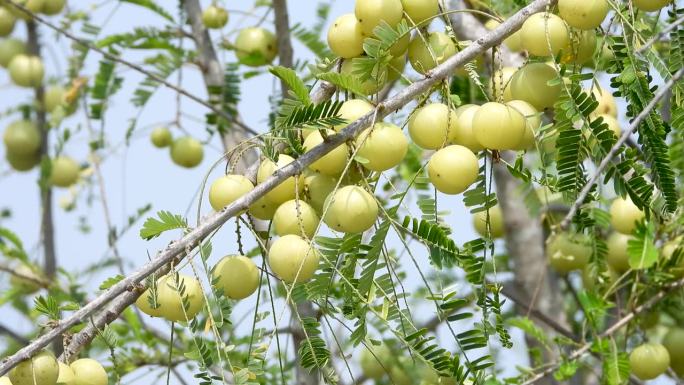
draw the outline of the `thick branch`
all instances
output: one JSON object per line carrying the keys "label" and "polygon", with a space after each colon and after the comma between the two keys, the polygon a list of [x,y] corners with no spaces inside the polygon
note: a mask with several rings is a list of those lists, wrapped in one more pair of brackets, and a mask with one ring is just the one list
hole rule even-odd
{"label": "thick branch", "polygon": [[[272,5],[275,16],[275,26],[277,39],[278,49],[279,64],[284,67],[289,68],[293,68],[293,49],[290,34],[290,28],[288,11],[287,6],[287,0],[273,0]],[[287,83],[281,80],[281,90],[284,96],[287,91]]]}
{"label": "thick branch", "polygon": [[455,69],[470,61],[489,48],[497,44],[521,27],[522,23],[532,14],[543,9],[555,0],[536,0],[496,28],[434,69],[428,72],[423,80],[417,81],[380,105],[372,111],[343,129],[340,133],[329,137],[326,142],[316,147],[281,169],[251,191],[220,211],[212,213],[202,219],[199,225],[193,229],[189,229],[183,237],[171,243],[154,258],[140,268],[105,291],[85,306],[59,322],[53,328],[13,355],[6,358],[0,366],[0,375],[4,374],[20,362],[29,358],[62,333],[87,319],[98,310],[115,300],[110,309],[115,307],[124,308],[132,303],[140,294],[138,286],[145,278],[158,271],[170,262],[182,258],[191,250],[198,246],[203,239],[220,227],[228,220],[246,210],[258,199],[288,178],[304,171],[306,167],[343,143],[353,138],[372,123],[375,119],[385,117],[393,111],[400,109],[421,94],[429,90],[437,83],[450,76]]}

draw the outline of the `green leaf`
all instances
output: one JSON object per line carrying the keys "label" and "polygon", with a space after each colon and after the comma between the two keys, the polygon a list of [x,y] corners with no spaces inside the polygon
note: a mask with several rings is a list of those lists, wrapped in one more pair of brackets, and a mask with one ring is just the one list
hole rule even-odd
{"label": "green leaf", "polygon": [[642,222],[637,225],[634,237],[628,241],[628,246],[627,250],[629,255],[629,264],[631,268],[637,270],[650,268],[652,266],[657,262],[659,253],[655,243],[655,227],[649,222]]}
{"label": "green leaf", "polygon": [[285,82],[288,86],[290,90],[297,98],[301,103],[307,105],[311,103],[309,95],[309,89],[293,69],[280,66],[274,66],[268,69],[273,74]]}
{"label": "green leaf", "polygon": [[60,317],[59,311],[60,312],[59,306],[57,302],[54,297],[48,295],[45,297],[41,296],[37,296],[34,300],[35,310],[47,316],[53,320],[58,320]]}
{"label": "green leaf", "polygon": [[162,234],[163,232],[175,229],[187,229],[188,226],[186,220],[180,215],[176,215],[166,211],[161,211],[157,214],[160,219],[148,218],[143,225],[143,227],[140,231],[141,238],[148,240],[155,238]]}
{"label": "green leaf", "polygon": [[341,89],[346,90],[354,94],[359,95],[368,96],[359,78],[352,75],[343,74],[336,72],[327,72],[318,75],[319,79],[330,83]]}
{"label": "green leaf", "polygon": [[116,276],[108,278],[100,285],[99,289],[102,290],[106,290],[110,288],[117,283],[124,279],[125,277],[121,275],[116,275]]}

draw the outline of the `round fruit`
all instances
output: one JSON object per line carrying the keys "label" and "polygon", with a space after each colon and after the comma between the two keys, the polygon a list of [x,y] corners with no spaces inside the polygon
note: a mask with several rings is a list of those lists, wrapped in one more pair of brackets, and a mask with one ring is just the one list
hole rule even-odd
{"label": "round fruit", "polygon": [[273,217],[277,208],[278,208],[278,204],[271,201],[264,196],[261,197],[249,207],[249,213],[254,217],[258,219],[265,220],[271,220]]}
{"label": "round fruit", "polygon": [[355,15],[365,36],[373,36],[373,30],[383,21],[393,27],[400,22],[403,17],[403,8],[400,0],[357,0],[355,7]]}
{"label": "round fruit", "polygon": [[662,341],[664,346],[667,350],[670,357],[670,363],[673,368],[677,367],[681,368],[684,363],[684,328],[674,327],[667,332]]}
{"label": "round fruit", "polygon": [[526,125],[525,117],[516,109],[500,103],[491,102],[482,105],[474,115],[472,125],[472,129],[476,139],[483,147],[498,150],[504,150],[515,149],[520,143],[525,135]]}
{"label": "round fruit", "polygon": [[215,180],[212,184],[209,191],[209,200],[211,205],[214,210],[219,211],[241,197],[253,190],[254,186],[250,180],[241,175],[231,175],[233,174],[223,176]]}
{"label": "round fruit", "polygon": [[[13,2],[23,6],[33,13],[38,13],[42,12],[44,6],[45,0],[13,0]],[[31,20],[33,16],[31,16],[22,10],[16,7],[10,6],[6,8],[16,17],[23,20]]]}
{"label": "round fruit", "polygon": [[47,15],[55,15],[60,13],[63,9],[67,0],[44,0],[43,6],[41,12]]}
{"label": "round fruit", "polygon": [[[155,317],[161,317],[162,313],[159,304],[159,285],[162,280],[157,280],[157,298],[155,299],[152,295],[150,289],[146,289],[138,298],[136,301],[136,305],[140,311],[150,316]],[[153,307],[152,302],[154,302],[156,307]]]}
{"label": "round fruit", "polygon": [[431,182],[437,190],[443,193],[452,195],[459,194],[466,190],[470,185],[476,181],[479,173],[479,166],[477,158],[470,149],[459,145],[451,145],[440,150],[433,154],[427,165],[429,178]]}
{"label": "round fruit", "polygon": [[[295,187],[299,187],[299,193],[303,192],[303,181],[296,181],[294,176],[286,179],[265,195],[266,199],[278,205],[295,198],[296,194]],[[257,183],[261,184],[278,170],[284,167],[294,161],[294,158],[284,154],[280,154],[277,163],[275,163],[269,159],[264,159],[261,164],[257,172]]]}
{"label": "round fruit", "polygon": [[59,372],[59,367],[54,355],[48,351],[41,351],[29,359],[21,362],[9,371],[9,379],[13,385],[54,385],[57,380]]}
{"label": "round fruit", "polygon": [[157,127],[152,131],[150,135],[150,139],[153,145],[158,148],[162,148],[167,147],[171,145],[173,141],[172,135],[170,131],[167,127]]}
{"label": "round fruit", "polygon": [[468,104],[459,107],[455,111],[458,121],[456,125],[456,130],[454,131],[452,143],[464,146],[468,148],[475,153],[479,152],[483,149],[482,145],[476,139],[472,129],[473,117],[480,107],[473,104]]}
{"label": "round fruit", "polygon": [[406,67],[407,57],[404,53],[400,55],[395,57],[388,63],[387,68],[388,73],[387,74],[387,78],[388,82],[392,82],[397,80],[401,78],[405,68]]}
{"label": "round fruit", "polygon": [[599,115],[610,115],[616,118],[618,114],[616,100],[610,92],[599,87],[597,87],[592,89],[592,93],[599,103],[593,113]]}
{"label": "round fruit", "polygon": [[620,273],[623,273],[630,269],[629,258],[629,254],[627,250],[628,243],[630,236],[615,232],[610,235],[607,240],[607,244],[608,252],[606,256],[606,261],[611,268]]}
{"label": "round fruit", "polygon": [[202,143],[191,137],[182,137],[173,141],[170,148],[171,157],[173,162],[181,167],[190,168],[196,167],[198,165],[202,162],[204,155]]}
{"label": "round fruit", "polygon": [[61,362],[58,362],[59,369],[59,373],[57,381],[57,385],[75,385],[75,376],[73,371],[71,367]]}
{"label": "round fruit", "polygon": [[218,6],[212,4],[203,11],[202,16],[202,20],[205,27],[211,29],[221,29],[228,23],[229,15],[225,8]]}
{"label": "round fruit", "polygon": [[[376,93],[381,90],[386,83],[388,77],[384,76],[382,77],[370,77],[360,82],[361,87],[360,88],[364,95],[372,95]],[[343,61],[340,70],[340,74],[348,75],[358,79],[358,75],[354,74],[354,67],[355,59],[348,59]]]}
{"label": "round fruit", "polygon": [[563,55],[561,59],[562,63],[573,63],[583,65],[592,61],[595,52],[597,48],[597,41],[596,32],[592,30],[585,31],[578,32],[576,39],[579,41],[571,40],[569,45],[563,51]]}
{"label": "round fruit", "polygon": [[402,6],[404,11],[410,20],[409,23],[417,25],[421,24],[426,21],[427,21],[422,27],[427,26],[432,19],[440,13],[438,0],[401,0]]}
{"label": "round fruit", "polygon": [[[518,30],[505,39],[504,43],[510,50],[514,52],[518,52],[522,51],[523,47],[522,48],[521,34],[520,30]],[[498,20],[490,19],[485,23],[485,27],[489,30],[493,30],[501,24]]]}
{"label": "round fruit", "polygon": [[11,151],[7,151],[5,155],[8,162],[12,168],[16,171],[23,172],[28,171],[32,169],[40,163],[41,157],[39,152],[35,152],[31,154],[23,155],[25,154],[15,154]]}
{"label": "round fruit", "polygon": [[[491,238],[501,238],[505,233],[502,211],[499,205],[491,207],[488,211],[489,213],[489,231]],[[482,237],[486,237],[488,233],[487,228],[487,211],[480,211],[472,215],[472,222],[475,229]]]}
{"label": "round fruit", "polygon": [[[36,292],[41,289],[41,285],[36,281],[41,281],[43,280],[42,276],[27,265],[22,264],[17,266],[16,271],[20,276],[12,274],[10,278],[10,284],[24,294],[31,294]],[[29,277],[34,279],[28,279],[23,277]]]}
{"label": "round fruit", "polygon": [[331,50],[337,55],[346,59],[361,56],[364,52],[363,46],[364,38],[363,33],[355,15],[350,13],[338,17],[330,27],[328,31],[327,40]]}
{"label": "round fruit", "polygon": [[408,147],[408,141],[401,128],[393,124],[380,122],[375,124],[372,128],[365,129],[356,141],[361,144],[357,154],[368,161],[361,165],[372,171],[384,171],[395,167],[401,163],[407,153]]}
{"label": "round fruit", "polygon": [[632,4],[636,7],[643,11],[650,12],[659,10],[666,6],[672,2],[672,0],[632,0]]}
{"label": "round fruit", "polygon": [[8,66],[9,73],[12,80],[16,85],[24,87],[38,87],[42,82],[44,75],[44,69],[42,61],[39,57],[22,54],[17,54],[11,61]]}
{"label": "round fruit", "polygon": [[622,132],[620,125],[617,119],[610,115],[603,114],[598,116],[603,119],[604,123],[606,123],[607,124],[609,129],[615,134],[615,136],[619,138],[621,136]]}
{"label": "round fruit", "polygon": [[551,236],[547,241],[547,256],[552,267],[560,274],[566,274],[574,270],[582,270],[588,263],[593,251],[590,239],[586,236],[581,234],[570,234],[564,233]]}
{"label": "round fruit", "polygon": [[[327,175],[334,176],[340,175],[346,166],[348,158],[348,147],[346,144],[342,144],[311,164],[309,167],[310,169]],[[321,144],[325,141],[320,131],[314,131],[304,141],[303,146],[306,152],[310,151],[317,146]],[[335,131],[331,130],[327,130],[327,135],[331,136],[335,134]]]}
{"label": "round fruit", "polygon": [[319,254],[306,240],[299,236],[290,234],[282,237],[273,242],[269,250],[268,257],[268,262],[271,269],[280,279],[287,283],[298,283],[305,282],[311,279],[318,267],[319,261]]}
{"label": "round fruit", "polygon": [[360,365],[364,375],[369,378],[377,380],[381,379],[384,375],[390,371],[392,367],[392,351],[384,345],[379,346],[373,346],[370,351],[366,348],[363,349],[360,358]]}
{"label": "round fruit", "polygon": [[320,217],[322,214],[326,198],[335,188],[337,184],[337,180],[335,178],[319,173],[312,173],[306,176],[304,182],[306,189],[309,203]]}
{"label": "round fruit", "polygon": [[532,15],[525,21],[520,31],[520,36],[523,48],[527,50],[531,55],[540,56],[555,56],[569,45],[570,38],[568,28],[563,19],[553,14],[544,12]]}
{"label": "round fruit", "polygon": [[[7,67],[12,60],[18,55],[26,53],[26,47],[24,42],[20,40],[13,38],[8,38],[6,39],[0,40],[0,66]],[[1,11],[4,8],[0,8]]]}
{"label": "round fruit", "polygon": [[529,103],[540,111],[553,106],[560,96],[562,88],[560,84],[551,86],[547,83],[555,79],[559,76],[554,69],[548,65],[543,63],[532,63],[526,65],[520,69],[512,76],[510,84],[512,98],[518,100],[523,100]]}
{"label": "round fruit", "polygon": [[585,290],[592,291],[597,290],[597,285],[601,285],[607,287],[611,286],[619,277],[617,273],[609,267],[606,272],[602,274],[591,267],[588,263],[582,270],[582,282]]}
{"label": "round fruit", "polygon": [[420,108],[414,112],[409,121],[408,126],[409,135],[415,144],[424,149],[438,149],[454,140],[455,135],[459,129],[458,124],[458,117],[456,113],[443,103],[432,103]]}
{"label": "round fruit", "polygon": [[670,259],[675,253],[678,249],[684,252],[684,238],[680,236],[665,243],[662,248],[662,256],[666,259]]}
{"label": "round fruit", "polygon": [[414,383],[411,377],[403,367],[399,366],[393,366],[391,369],[389,374],[390,382],[395,385],[413,385]]}
{"label": "round fruit", "polygon": [[[495,74],[491,77],[489,82],[488,87],[489,92],[492,97],[492,100],[498,100],[502,96],[504,101],[508,101],[513,100],[511,93],[510,81],[512,77],[517,71],[517,69],[512,67],[503,67],[495,72]],[[501,90],[503,86],[503,94]]]}
{"label": "round fruit", "polygon": [[11,34],[14,28],[16,21],[16,17],[9,11],[5,7],[0,7],[0,36],[7,36]]}
{"label": "round fruit", "polygon": [[[49,113],[53,112],[59,107],[67,104],[65,98],[66,91],[63,86],[56,85],[46,88],[43,100],[45,110]],[[75,110],[75,105],[69,107],[67,111],[66,107],[64,113],[69,113]]]}
{"label": "round fruit", "polygon": [[8,152],[14,155],[26,156],[36,154],[40,147],[41,143],[41,137],[39,129],[37,127],[33,122],[25,120],[19,120],[13,122],[7,126],[3,136],[3,140]]}
{"label": "round fruit", "polygon": [[[157,293],[159,309],[157,309],[162,317],[170,321],[188,321],[194,318],[202,308],[204,303],[204,299],[200,283],[196,278],[178,273],[178,282],[175,277],[170,275],[161,278],[157,285]],[[184,296],[187,300],[188,307],[184,308],[183,300],[178,290],[180,286],[184,287]]]}
{"label": "round fruit", "polygon": [[456,46],[449,36],[441,32],[432,32],[427,36],[427,46],[423,37],[418,35],[413,38],[408,49],[408,54],[409,60],[413,68],[419,73],[423,74],[441,64],[457,52]]}
{"label": "round fruit", "polygon": [[411,36],[410,32],[402,35],[400,39],[396,43],[390,47],[389,52],[393,57],[405,56],[409,45],[411,40]]}
{"label": "round fruit", "polygon": [[599,27],[608,14],[610,7],[606,0],[585,0],[581,1],[571,0],[558,0],[558,8],[560,17],[570,26],[583,30],[591,30]]}
{"label": "round fruit", "polygon": [[73,384],[76,385],[108,385],[108,377],[106,371],[100,363],[92,359],[84,358],[72,362],[70,366],[73,372],[75,380]]}
{"label": "round fruit", "polygon": [[282,236],[290,234],[299,235],[309,238],[313,237],[318,227],[320,220],[314,209],[307,203],[301,200],[290,200],[280,205],[276,211],[273,218],[273,225],[276,235]]}
{"label": "round fruit", "polygon": [[324,222],[333,230],[345,233],[358,233],[363,232],[371,228],[377,219],[379,209],[374,196],[359,186],[345,186],[330,194],[326,200],[324,207],[328,207],[327,211],[324,217]]}
{"label": "round fruit", "polygon": [[655,343],[646,343],[637,347],[631,352],[629,357],[631,373],[642,380],[649,380],[654,379],[664,373],[665,373],[670,364],[670,359],[668,351],[663,345]]}
{"label": "round fruit", "polygon": [[9,377],[5,376],[1,376],[3,377],[0,377],[0,385],[12,385],[11,380],[10,382]]}
{"label": "round fruit", "polygon": [[212,271],[212,281],[217,288],[222,290],[224,295],[229,298],[237,300],[246,298],[252,295],[257,289],[259,285],[260,273],[258,268],[252,260],[244,256],[226,256],[219,261]]}
{"label": "round fruit", "polygon": [[80,171],[80,167],[78,163],[71,158],[66,156],[60,156],[53,159],[52,162],[50,178],[50,183],[55,186],[62,187],[68,187],[74,184],[78,179]]}
{"label": "round fruit", "polygon": [[506,105],[518,111],[525,117],[526,123],[525,131],[523,137],[519,143],[514,149],[517,150],[530,150],[535,148],[535,135],[542,123],[540,113],[530,104],[521,100],[513,100],[506,103]]}
{"label": "round fruit", "polygon": [[368,102],[362,99],[351,99],[344,102],[340,108],[338,112],[340,118],[346,120],[346,123],[341,124],[333,127],[338,132],[349,124],[357,120],[367,114],[374,110],[374,106]]}
{"label": "round fruit", "polygon": [[236,55],[240,62],[249,66],[256,67],[271,63],[277,55],[277,44],[275,35],[271,32],[263,28],[257,27],[249,27],[241,30],[238,35],[235,44]]}
{"label": "round fruit", "polygon": [[638,208],[629,198],[625,199],[618,197],[612,202],[610,209],[612,227],[617,231],[624,234],[632,234],[638,222],[645,218],[645,213]]}

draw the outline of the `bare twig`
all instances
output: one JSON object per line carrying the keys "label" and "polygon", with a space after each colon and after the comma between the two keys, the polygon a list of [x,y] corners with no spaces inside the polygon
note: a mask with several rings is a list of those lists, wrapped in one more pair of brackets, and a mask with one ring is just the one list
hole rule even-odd
{"label": "bare twig", "polygon": [[24,274],[16,269],[4,263],[0,263],[0,271],[4,271],[10,274],[27,281],[34,283],[39,286],[43,288],[48,288],[51,284],[50,280],[43,279],[37,276],[35,276]]}

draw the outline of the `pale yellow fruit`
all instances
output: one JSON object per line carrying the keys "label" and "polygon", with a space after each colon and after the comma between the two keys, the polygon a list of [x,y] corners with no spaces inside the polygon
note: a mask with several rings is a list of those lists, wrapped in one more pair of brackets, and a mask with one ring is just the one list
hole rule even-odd
{"label": "pale yellow fruit", "polygon": [[530,104],[521,100],[513,100],[506,103],[506,105],[518,111],[525,117],[526,123],[525,131],[523,137],[516,147],[512,148],[515,150],[530,150],[535,148],[535,135],[542,123],[540,113]]}
{"label": "pale yellow fruit", "polygon": [[[372,76],[360,82],[359,74],[355,73],[354,66],[356,59],[346,59],[342,64],[340,69],[340,73],[344,75],[348,75],[359,80],[360,84],[360,90],[366,95],[372,95],[376,93],[382,89],[386,83],[388,76]],[[388,75],[388,73],[386,72],[383,74]]]}
{"label": "pale yellow fruit", "polygon": [[680,327],[672,327],[663,338],[662,342],[664,346],[668,351],[670,359],[670,363],[671,367],[680,369],[684,367],[684,329]]}
{"label": "pale yellow fruit", "polygon": [[41,134],[38,128],[33,122],[25,120],[17,120],[8,125],[3,135],[3,140],[8,152],[17,155],[30,155],[34,154],[39,150],[41,142]]}
{"label": "pale yellow fruit", "polygon": [[286,235],[273,242],[269,250],[268,257],[268,262],[271,269],[280,279],[287,283],[297,282],[298,283],[305,282],[311,279],[317,270],[319,262],[319,253],[311,246],[309,242],[297,235]]}
{"label": "pale yellow fruit", "polygon": [[328,44],[333,52],[344,59],[356,57],[362,55],[364,51],[363,46],[364,37],[359,23],[354,14],[350,13],[338,17],[330,27],[327,36]]}
{"label": "pale yellow fruit", "polygon": [[573,234],[564,233],[551,236],[547,241],[546,253],[550,264],[559,274],[566,274],[575,270],[582,270],[587,264],[593,252],[591,241],[588,237],[582,234]]}
{"label": "pale yellow fruit", "polygon": [[649,12],[658,11],[672,2],[672,0],[632,0],[632,4],[637,8],[643,11]]}
{"label": "pale yellow fruit", "polygon": [[253,190],[254,186],[251,181],[242,175],[233,174],[229,175],[225,175],[220,177],[213,182],[209,190],[209,200],[211,205],[214,210],[219,211],[241,197]]}
{"label": "pale yellow fruit", "polygon": [[346,123],[338,125],[333,127],[335,131],[340,131],[349,124],[352,123],[367,114],[374,110],[374,106],[365,100],[361,99],[351,99],[344,102],[340,108],[338,112],[340,118],[346,120]]}
{"label": "pale yellow fruit", "polygon": [[2,37],[10,35],[14,29],[16,22],[16,17],[9,11],[5,7],[0,7],[0,36]]}
{"label": "pale yellow fruit", "polygon": [[221,290],[226,297],[237,300],[246,298],[252,295],[258,289],[260,272],[255,263],[250,259],[244,256],[239,255],[237,256],[227,256],[221,259],[212,270],[212,280],[215,287]]}
{"label": "pale yellow fruit", "polygon": [[24,87],[37,87],[41,85],[44,75],[44,68],[43,63],[40,57],[22,54],[17,54],[10,62],[7,68],[11,79],[16,85]]}
{"label": "pale yellow fruit", "polygon": [[0,377],[0,385],[12,385],[11,380],[10,382],[9,377],[5,376],[1,376],[3,377]]}
{"label": "pale yellow fruit", "polygon": [[559,0],[558,5],[559,15],[566,23],[572,27],[584,30],[591,30],[599,27],[608,14],[610,7],[606,0]]}
{"label": "pale yellow fruit", "polygon": [[222,28],[228,23],[229,15],[225,8],[212,4],[203,11],[202,15],[202,19],[204,26],[210,29],[218,29]]}
{"label": "pale yellow fruit", "polygon": [[391,26],[394,26],[400,22],[403,16],[403,8],[400,0],[357,0],[355,7],[355,15],[365,36],[372,36],[374,28],[379,25],[382,20]]}
{"label": "pale yellow fruit", "polygon": [[84,358],[72,362],[70,366],[74,374],[74,385],[108,385],[108,376],[103,366],[98,362],[92,359]]}
{"label": "pale yellow fruit", "polygon": [[[505,39],[504,43],[511,51],[516,52],[522,51],[521,31],[518,30]],[[490,19],[485,23],[485,27],[489,30],[493,30],[501,24],[498,20]]]}
{"label": "pale yellow fruit", "polygon": [[483,147],[498,150],[504,150],[515,149],[522,140],[525,134],[526,126],[526,122],[525,118],[519,111],[504,104],[490,102],[481,106],[475,114],[473,118],[472,129],[476,139]]}
{"label": "pale yellow fruit", "polygon": [[662,256],[666,259],[670,259],[674,255],[675,251],[679,249],[684,251],[684,237],[680,236],[665,243],[661,250]]}
{"label": "pale yellow fruit", "polygon": [[273,202],[268,199],[264,196],[261,197],[249,207],[249,213],[254,217],[258,219],[264,220],[268,220],[272,219],[279,204]]}
{"label": "pale yellow fruit", "polygon": [[414,143],[420,147],[426,149],[438,149],[453,140],[456,133],[459,130],[457,113],[442,103],[432,103],[420,108],[414,112],[409,121],[408,126],[409,135]]}
{"label": "pale yellow fruit", "polygon": [[47,15],[55,15],[61,12],[65,6],[66,0],[43,0],[45,1],[42,8],[41,12]]}
{"label": "pale yellow fruit", "polygon": [[[0,40],[0,66],[7,67],[14,57],[20,54],[24,54],[26,51],[26,46],[24,42],[18,39],[14,38],[9,38]],[[0,14],[4,8],[0,8]]]}
{"label": "pale yellow fruit", "polygon": [[[502,96],[504,101],[508,101],[513,100],[511,93],[510,81],[512,77],[517,71],[517,69],[512,67],[504,67],[497,70],[494,75],[490,79],[488,85],[488,89],[491,96],[494,100],[498,100],[498,98]],[[503,87],[503,93],[501,92]]]}
{"label": "pale yellow fruit", "polygon": [[291,234],[303,236],[310,238],[314,236],[320,220],[314,209],[307,203],[301,200],[290,200],[280,205],[276,211],[273,218],[273,226],[275,234],[281,236]]}
{"label": "pale yellow fruit", "polygon": [[553,14],[542,12],[530,16],[524,23],[520,31],[522,45],[531,55],[540,56],[554,56],[567,47],[570,40],[569,30],[563,19]]}
{"label": "pale yellow fruit", "polygon": [[[401,0],[404,11],[412,23],[416,25],[421,24],[421,27],[427,26],[432,19],[434,17],[440,13],[438,0]],[[428,21],[426,23],[422,24],[424,21]]]}
{"label": "pale yellow fruit", "polygon": [[171,145],[173,141],[172,135],[170,131],[167,127],[157,127],[152,131],[150,135],[150,139],[153,145],[158,148],[162,148],[167,147]]}
{"label": "pale yellow fruit", "polygon": [[325,201],[329,194],[333,191],[337,184],[337,180],[335,178],[319,173],[312,173],[306,176],[304,181],[309,203],[320,217],[322,214]]}
{"label": "pale yellow fruit", "polygon": [[346,233],[358,233],[363,232],[371,228],[377,219],[379,208],[374,196],[359,186],[345,186],[330,194],[325,204],[328,208],[323,221],[333,230]]}
{"label": "pale yellow fruit", "polygon": [[579,41],[571,40],[570,45],[563,50],[563,54],[560,60],[564,63],[573,63],[583,65],[592,61],[594,53],[596,52],[597,46],[597,41],[596,32],[592,30],[578,32],[576,39]]}
{"label": "pale yellow fruit", "polygon": [[47,88],[46,88],[43,99],[44,103],[43,104],[45,111],[50,113],[54,111],[58,107],[64,104],[64,95],[66,91],[63,86],[52,86]]}
{"label": "pale yellow fruit", "polygon": [[363,131],[357,140],[360,145],[357,155],[363,158],[367,161],[362,163],[363,167],[373,171],[384,171],[395,167],[401,163],[407,153],[408,147],[408,140],[399,127],[393,124],[380,122]]}
{"label": "pale yellow fruit", "polygon": [[378,346],[374,346],[370,347],[371,351],[367,348],[363,348],[360,357],[360,364],[363,374],[367,377],[372,379],[379,380],[386,374],[389,373],[392,367],[393,355],[389,348],[385,345]]}
{"label": "pale yellow fruit", "polygon": [[271,63],[277,55],[277,43],[275,35],[271,32],[263,28],[257,27],[251,27],[240,30],[234,46],[237,57],[241,63],[249,66],[256,67]]}
{"label": "pale yellow fruit", "polygon": [[478,160],[471,150],[463,146],[457,145],[451,145],[440,150],[433,154],[427,166],[429,178],[431,182],[437,190],[443,193],[453,195],[462,193],[476,181],[479,173],[479,167]]}
{"label": "pale yellow fruit", "polygon": [[[295,198],[296,194],[296,187],[298,188],[300,195],[303,190],[303,180],[295,181],[295,177],[293,176],[286,179],[265,195],[266,199],[278,205],[287,201]],[[277,170],[282,168],[294,161],[294,158],[284,154],[280,154],[276,163],[275,163],[269,159],[264,159],[260,165],[257,172],[257,183],[260,184],[274,174]]]}
{"label": "pale yellow fruit", "polygon": [[60,156],[52,160],[51,164],[50,183],[55,186],[62,187],[68,187],[74,184],[78,179],[81,168],[79,164],[71,158],[66,156]]}
{"label": "pale yellow fruit", "polygon": [[594,87],[591,92],[597,100],[599,104],[593,112],[594,114],[599,115],[609,115],[617,118],[618,112],[617,108],[617,104],[613,95],[607,90],[603,89],[599,87]]}
{"label": "pale yellow fruit", "polygon": [[635,348],[631,353],[629,357],[631,373],[641,380],[649,380],[654,379],[667,371],[670,364],[670,359],[668,351],[663,345],[655,343],[645,343]]}
{"label": "pale yellow fruit", "polygon": [[405,56],[409,46],[411,39],[410,33],[407,33],[400,37],[400,38],[397,42],[390,47],[389,52],[392,56],[396,57],[401,56]]}
{"label": "pale yellow fruit", "polygon": [[620,233],[630,235],[636,227],[637,223],[645,218],[645,213],[638,208],[632,201],[630,198],[624,199],[617,197],[612,203],[610,208],[611,220],[611,224],[614,229]]}
{"label": "pale yellow fruit", "polygon": [[22,361],[9,371],[9,379],[13,385],[52,385],[56,384],[59,372],[59,367],[54,355],[48,351],[41,351],[29,359]]}
{"label": "pale yellow fruit", "polygon": [[[11,0],[15,3],[17,3],[23,6],[33,13],[38,13],[42,12],[46,0]],[[28,14],[19,8],[8,5],[6,8],[16,17],[20,19],[28,21],[32,19],[32,16]]]}
{"label": "pale yellow fruit", "polygon": [[[158,293],[156,298],[153,297],[150,289],[146,289],[138,298],[136,301],[136,305],[140,311],[150,316],[155,317],[161,317],[161,311],[159,307],[159,302]],[[156,284],[159,285],[159,279]],[[159,289],[157,285],[157,294]],[[155,307],[153,307],[153,303]]]}
{"label": "pale yellow fruit", "polygon": [[[348,159],[348,147],[346,144],[342,144],[331,151],[313,163],[309,167],[310,169],[327,175],[334,176],[340,175],[346,166]],[[306,152],[310,151],[317,146],[323,143],[324,139],[320,131],[317,131],[310,134],[306,139],[303,144]],[[335,131],[331,130],[327,130],[327,135],[331,136],[335,134]]]}
{"label": "pale yellow fruit", "polygon": [[400,55],[395,57],[388,63],[387,68],[388,73],[387,74],[388,83],[395,81],[401,78],[407,63],[407,57],[404,53]]}
{"label": "pale yellow fruit", "polygon": [[631,237],[630,236],[615,232],[610,235],[606,241],[608,249],[608,252],[606,256],[606,261],[611,268],[620,273],[623,273],[630,269],[628,249],[628,242]]}
{"label": "pale yellow fruit", "polygon": [[457,144],[468,148],[475,153],[479,152],[483,149],[482,145],[476,139],[472,129],[473,117],[480,107],[471,103],[467,105],[463,105],[456,109],[456,113],[458,121],[452,142],[453,144]]}
{"label": "pale yellow fruit", "polygon": [[58,378],[56,383],[59,385],[75,385],[75,376],[73,371],[71,367],[61,362],[58,362],[59,368],[59,373]]}
{"label": "pale yellow fruit", "polygon": [[603,114],[598,116],[603,119],[604,123],[606,123],[611,131],[615,134],[615,136],[619,138],[621,136],[622,132],[619,122],[616,118],[610,115]]}
{"label": "pale yellow fruit", "polygon": [[[392,384],[399,385],[414,385],[413,381],[409,374],[408,374],[406,369],[400,366],[393,366],[390,371],[389,378]],[[415,369],[414,367],[410,369]]]}
{"label": "pale yellow fruit", "polygon": [[[36,292],[41,289],[41,285],[36,281],[40,281],[44,280],[43,276],[32,268],[24,264],[20,264],[15,269],[22,277],[15,275],[14,274],[10,276],[10,284],[16,289],[25,294],[31,294]],[[29,277],[34,279],[28,279],[23,277]]]}
{"label": "pale yellow fruit", "polygon": [[[505,233],[503,217],[502,211],[499,205],[495,205],[488,210],[489,220],[489,231],[491,238],[501,238]],[[482,237],[486,237],[488,233],[487,228],[487,211],[482,211],[472,215],[472,222],[475,229]]]}
{"label": "pale yellow fruit", "polygon": [[191,137],[182,137],[173,141],[172,145],[170,147],[170,154],[173,162],[181,167],[190,168],[196,167],[198,165],[202,162],[204,155],[203,147],[201,142]]}
{"label": "pale yellow fruit", "polygon": [[537,110],[542,111],[546,108],[553,107],[554,103],[559,99],[562,88],[560,84],[550,86],[548,82],[558,78],[556,71],[548,65],[543,63],[530,63],[518,70],[512,77],[510,83],[512,99],[523,100],[534,106]]}
{"label": "pale yellow fruit", "polygon": [[[179,322],[188,321],[194,318],[202,308],[204,303],[204,298],[200,283],[195,277],[179,274],[178,281],[171,275],[161,278],[157,284],[157,293],[160,316],[170,321]],[[185,309],[178,289],[181,285],[185,287],[184,296],[188,301],[188,305]]]}
{"label": "pale yellow fruit", "polygon": [[432,32],[424,39],[428,42],[426,46],[423,36],[417,35],[412,39],[408,49],[408,54],[409,60],[413,68],[419,73],[423,74],[441,64],[457,52],[456,45],[449,36],[441,32]]}

